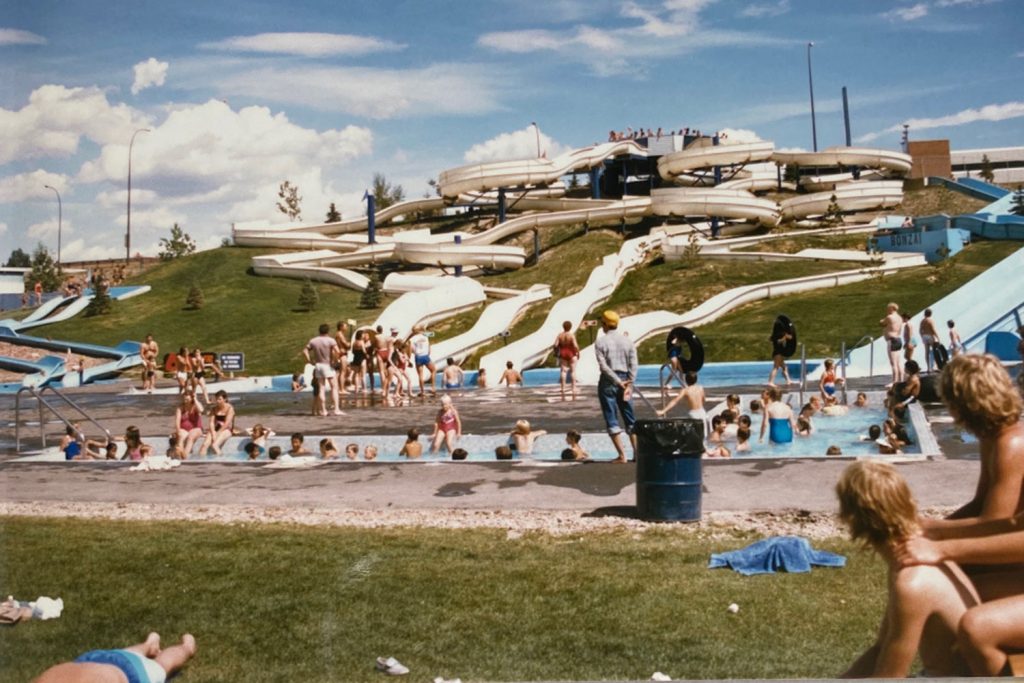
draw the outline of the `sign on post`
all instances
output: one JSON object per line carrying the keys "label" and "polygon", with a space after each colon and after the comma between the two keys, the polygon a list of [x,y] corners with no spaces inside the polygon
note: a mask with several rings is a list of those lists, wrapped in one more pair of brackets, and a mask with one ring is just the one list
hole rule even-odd
{"label": "sign on post", "polygon": [[231,353],[219,353],[219,363],[222,371],[231,373],[244,371],[244,353],[237,352]]}

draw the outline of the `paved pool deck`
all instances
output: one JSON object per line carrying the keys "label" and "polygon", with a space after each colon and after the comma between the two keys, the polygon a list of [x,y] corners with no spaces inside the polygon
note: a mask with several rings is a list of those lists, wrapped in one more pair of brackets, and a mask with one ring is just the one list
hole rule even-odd
{"label": "paved pool deck", "polygon": [[[127,462],[19,462],[14,451],[14,398],[0,396],[0,495],[5,502],[150,503],[192,505],[237,505],[366,510],[382,509],[551,510],[576,511],[582,514],[635,515],[635,465],[607,463],[452,462],[333,462],[302,469],[268,469],[261,463],[187,462],[170,472],[131,472]],[[834,485],[850,458],[704,460],[702,502],[704,511],[773,511],[802,510],[821,513],[835,511]],[[324,418],[309,416],[309,394],[253,394],[233,396],[242,428],[262,421],[280,434],[403,434],[412,425],[428,433],[438,406],[437,397],[416,398],[408,405],[393,407],[374,400],[346,398],[344,416]],[[475,390],[455,397],[467,433],[496,433],[509,430],[516,419],[524,418],[556,435],[571,429],[596,432],[604,429],[593,387],[581,388],[579,400],[561,402],[557,387]],[[977,457],[971,457],[971,446],[948,436],[938,438],[946,457],[898,464],[923,507],[946,507],[960,505],[972,497],[978,474]],[[124,395],[127,384],[75,389],[68,393],[114,434],[121,434],[130,423],[140,427],[145,437],[166,434],[172,429],[175,395]],[[39,424],[23,425],[22,436],[30,448],[39,448]],[[55,444],[63,430],[59,422],[46,422],[49,444]],[[726,390],[708,390],[710,400],[723,399]],[[639,417],[654,417],[638,401]],[[149,441],[161,448],[165,441],[150,437]],[[758,389],[750,386],[739,391],[750,394]]]}

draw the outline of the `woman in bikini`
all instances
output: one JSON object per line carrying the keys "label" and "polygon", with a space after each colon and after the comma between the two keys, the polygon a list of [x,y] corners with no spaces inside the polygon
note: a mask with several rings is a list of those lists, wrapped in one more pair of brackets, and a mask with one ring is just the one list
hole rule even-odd
{"label": "woman in bikini", "polygon": [[197,347],[193,349],[191,356],[191,382],[193,393],[201,393],[204,401],[209,403],[209,397],[205,380],[206,372],[206,364],[200,348]]}
{"label": "woman in bikini", "polygon": [[190,391],[185,391],[182,395],[181,401],[176,411],[175,426],[178,437],[186,458],[190,455],[194,444],[203,436],[202,419],[203,406],[196,396]]}
{"label": "woman in bikini", "polygon": [[564,321],[562,325],[563,331],[557,335],[554,345],[554,350],[557,355],[560,367],[560,379],[561,399],[565,401],[565,394],[567,374],[571,377],[571,392],[573,400],[577,398],[576,365],[579,355],[579,347],[575,335],[571,332],[572,326],[571,321]]}
{"label": "woman in bikini", "polygon": [[208,449],[212,449],[216,455],[220,455],[222,446],[234,433],[235,410],[229,401],[227,393],[223,390],[215,392],[215,402],[211,409],[211,421],[210,428],[200,448],[199,455],[203,456],[207,454]]}
{"label": "woman in bikini", "polygon": [[358,393],[365,393],[365,380],[367,357],[367,347],[366,332],[360,329],[356,334],[352,344],[352,359],[350,365],[350,370],[353,376],[354,389]]}

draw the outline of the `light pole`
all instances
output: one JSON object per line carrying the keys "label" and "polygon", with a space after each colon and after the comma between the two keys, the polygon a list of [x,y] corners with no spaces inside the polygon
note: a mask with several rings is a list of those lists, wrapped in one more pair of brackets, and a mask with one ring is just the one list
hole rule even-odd
{"label": "light pole", "polygon": [[535,130],[536,139],[537,159],[541,158],[541,154],[540,137],[539,128],[536,122],[531,122],[531,124]]}
{"label": "light pole", "polygon": [[816,123],[814,103],[813,84],[811,61],[811,49],[814,45],[813,41],[807,43],[807,59],[810,99],[812,130],[812,135],[813,151],[817,153],[816,127]]}
{"label": "light pole", "polygon": [[60,194],[58,190],[52,186],[48,185],[44,185],[44,188],[50,189],[55,192],[58,202],[58,238],[57,261],[58,268],[60,266],[61,260],[61,249],[62,227],[62,203]]}
{"label": "light pole", "polygon": [[130,242],[131,234],[130,230],[131,208],[131,179],[132,149],[136,135],[141,132],[150,132],[149,128],[142,128],[134,131],[131,137],[129,146],[128,161],[127,192],[127,208],[126,231],[125,245],[126,249],[126,265],[130,260]]}

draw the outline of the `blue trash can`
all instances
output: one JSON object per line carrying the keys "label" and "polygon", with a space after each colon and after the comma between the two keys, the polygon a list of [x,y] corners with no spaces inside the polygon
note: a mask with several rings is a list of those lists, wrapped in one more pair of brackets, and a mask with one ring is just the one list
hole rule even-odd
{"label": "blue trash can", "polygon": [[695,419],[678,418],[637,421],[634,428],[637,438],[636,467],[636,493],[638,513],[641,519],[653,521],[699,521],[701,517],[702,485],[702,456],[704,449],[704,421]]}

